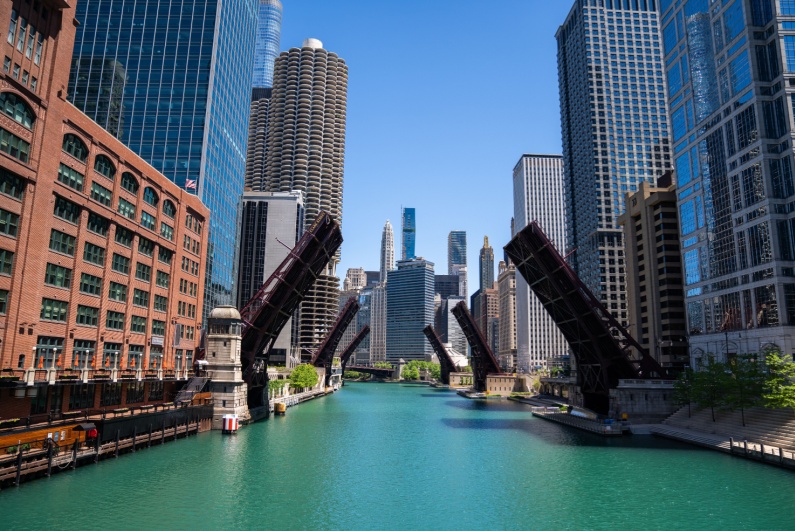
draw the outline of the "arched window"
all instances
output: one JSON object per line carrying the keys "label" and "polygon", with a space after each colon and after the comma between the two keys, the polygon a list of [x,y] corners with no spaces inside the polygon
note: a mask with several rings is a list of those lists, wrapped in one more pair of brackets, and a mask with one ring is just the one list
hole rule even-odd
{"label": "arched window", "polygon": [[35,114],[28,104],[22,98],[15,94],[10,92],[4,92],[0,94],[0,109],[6,114],[25,127],[31,130],[35,119]]}
{"label": "arched window", "polygon": [[166,198],[163,205],[163,212],[168,218],[174,219],[176,212],[176,208],[173,202]]}
{"label": "arched window", "polygon": [[122,175],[121,185],[124,189],[133,194],[137,194],[139,187],[138,181],[132,174],[128,172],[124,172]]}
{"label": "arched window", "polygon": [[150,187],[146,187],[144,191],[144,201],[149,204],[156,207],[158,205],[159,199],[157,193]]}
{"label": "arched window", "polygon": [[101,174],[110,179],[113,180],[115,176],[116,171],[115,167],[111,161],[107,156],[100,154],[95,159],[94,169]]}
{"label": "arched window", "polygon": [[82,140],[72,133],[67,133],[64,138],[62,150],[83,162],[87,162],[88,152],[88,148]]}

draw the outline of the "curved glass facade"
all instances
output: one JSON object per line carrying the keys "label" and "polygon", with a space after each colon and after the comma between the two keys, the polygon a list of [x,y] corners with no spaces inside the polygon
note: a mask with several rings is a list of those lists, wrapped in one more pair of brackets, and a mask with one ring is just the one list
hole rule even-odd
{"label": "curved glass facade", "polygon": [[273,84],[274,61],[279,53],[282,13],[282,3],[278,0],[259,0],[256,45],[254,64],[254,71],[253,88],[271,88]]}

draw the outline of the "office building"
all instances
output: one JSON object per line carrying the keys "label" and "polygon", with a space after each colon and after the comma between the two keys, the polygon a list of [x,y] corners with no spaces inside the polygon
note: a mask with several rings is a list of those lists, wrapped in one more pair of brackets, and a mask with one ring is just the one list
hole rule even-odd
{"label": "office building", "polygon": [[381,283],[373,288],[371,300],[370,325],[371,329],[369,338],[370,344],[370,359],[373,363],[386,360],[386,341],[387,323],[386,284]]}
{"label": "office building", "polygon": [[393,270],[395,261],[394,256],[394,239],[393,230],[390,222],[387,219],[382,232],[380,255],[380,282],[386,282],[388,272]]}
{"label": "office building", "polygon": [[493,287],[479,291],[478,297],[474,301],[477,306],[477,310],[473,316],[487,341],[487,343],[496,355],[497,351],[496,346],[497,335],[493,323],[500,318],[499,309],[499,292],[495,283]]}
{"label": "office building", "polygon": [[[242,309],[277,269],[303,234],[304,220],[303,194],[299,191],[285,193],[245,192],[242,199],[241,242],[237,295],[237,306]],[[291,366],[301,358],[296,352],[297,338],[296,324],[290,318],[272,347],[270,360],[273,364]]]}
{"label": "office building", "polygon": [[454,265],[452,274],[459,276],[459,291],[458,295],[465,299],[468,297],[467,265]]}
{"label": "office building", "polygon": [[516,273],[514,264],[501,261],[499,265],[498,286],[498,311],[500,316],[499,321],[498,347],[495,352],[502,368],[506,370],[513,370],[516,366],[517,341],[516,314]]}
{"label": "office building", "polygon": [[401,258],[403,261],[415,259],[416,255],[416,250],[415,246],[416,242],[416,214],[414,208],[403,208],[402,213],[402,247]]}
{"label": "office building", "polygon": [[467,266],[467,250],[466,231],[451,231],[448,236],[448,275],[453,275],[455,266]]}
{"label": "office building", "polygon": [[[374,287],[369,285],[360,290],[358,301],[360,305],[360,309],[354,321],[351,326],[354,330],[354,337],[366,325],[371,325],[372,317],[372,300]],[[366,364],[371,362],[371,348],[370,344],[372,335],[368,334],[357,347],[354,354],[354,359],[357,364]],[[344,346],[348,346],[349,342]]]}
{"label": "office building", "polygon": [[480,251],[479,266],[480,281],[479,288],[481,291],[493,288],[494,282],[494,253],[493,248],[489,245],[487,235],[484,238],[484,244]]}
{"label": "office building", "polygon": [[275,60],[279,53],[282,17],[282,5],[280,0],[258,0],[257,29],[255,45],[253,88],[271,88],[273,84],[273,76]]}
{"label": "office building", "polygon": [[349,268],[347,271],[346,277],[343,282],[343,291],[359,290],[365,287],[367,283],[367,276],[365,270],[362,268]]}
{"label": "office building", "polygon": [[[266,166],[262,190],[273,192],[299,190],[304,193],[305,214],[305,229],[312,225],[320,211],[326,211],[338,223],[342,224],[342,203],[346,121],[348,69],[344,61],[335,54],[324,49],[322,43],[315,39],[306,39],[301,48],[293,48],[280,54],[275,61],[273,87],[268,115]],[[307,294],[300,308],[300,332],[299,343],[302,347],[313,349],[320,343],[336,318],[340,282],[336,275],[336,267],[340,257],[338,253]]]}
{"label": "office building", "polygon": [[243,191],[257,21],[257,0],[224,1],[206,0],[193,2],[188,10],[182,4],[157,0],[80,0],[76,7],[77,26],[71,73],[67,91],[70,101],[178,186],[197,195],[210,210],[209,241],[206,251],[207,279],[204,296],[204,316],[215,306],[234,303],[237,266],[239,201]]}
{"label": "office building", "polygon": [[401,359],[426,361],[434,353],[423,332],[424,327],[434,322],[434,263],[420,258],[412,260],[399,261],[396,270],[390,273],[386,288],[387,294],[387,308],[386,361],[395,362]]}
{"label": "office building", "polygon": [[62,97],[67,84],[75,30],[75,8],[65,4],[16,1],[0,3],[0,23],[9,28],[9,40],[2,43],[2,55],[19,67],[0,72],[0,138],[0,320],[0,366],[12,377],[5,380],[0,402],[0,418],[22,418],[31,415],[163,402],[187,379],[199,343],[209,212],[196,196],[185,192]]}
{"label": "office building", "polygon": [[[535,155],[527,154],[522,156],[515,166],[513,172],[514,217],[512,221],[512,236],[532,222],[537,220],[549,238],[560,252],[566,248],[566,224],[564,198],[563,158],[558,155]],[[517,370],[526,372],[536,367],[543,367],[549,358],[558,357],[568,354],[568,345],[563,335],[522,276],[518,274],[516,278],[516,328]]]}
{"label": "office building", "polygon": [[455,351],[460,355],[466,356],[468,351],[468,343],[464,334],[454,315],[452,313],[452,309],[460,302],[466,300],[462,297],[450,297],[441,302],[439,334],[443,342],[450,344]]}
{"label": "office building", "polygon": [[459,295],[459,283],[460,277],[457,275],[435,275],[435,293],[441,296],[442,301],[443,300],[453,296],[458,297]]}
{"label": "office building", "polygon": [[688,361],[684,299],[677,206],[676,187],[671,180],[673,175],[669,172],[659,179],[656,187],[651,187],[645,182],[640,184],[639,190],[626,199],[627,210],[619,218],[619,224],[623,227],[626,246],[626,277],[628,310],[633,319],[628,330],[647,353],[653,357],[664,367],[682,369]]}
{"label": "office building", "polygon": [[624,194],[636,191],[641,181],[653,184],[657,176],[670,168],[670,149],[660,24],[656,0],[595,2],[577,0],[556,34],[558,46],[558,68],[565,184],[564,189],[567,229],[566,247],[560,249],[563,256],[571,253],[570,262],[580,278],[622,324],[628,325],[625,288],[623,280],[624,246],[617,219],[624,211]]}
{"label": "office building", "polygon": [[[792,206],[795,193],[792,171],[793,148],[792,139],[793,112],[790,102],[795,82],[795,5],[790,1],[732,1],[719,3],[691,2],[683,5],[661,2],[662,28],[676,174],[691,359],[696,363],[708,355],[723,357],[774,348],[791,353],[795,347],[795,216]],[[676,26],[674,20],[687,21]]]}

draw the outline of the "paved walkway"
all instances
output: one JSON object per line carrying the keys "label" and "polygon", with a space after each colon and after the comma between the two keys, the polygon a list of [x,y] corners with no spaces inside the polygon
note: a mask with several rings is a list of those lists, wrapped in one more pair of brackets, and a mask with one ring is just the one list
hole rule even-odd
{"label": "paved walkway", "polygon": [[639,431],[635,432],[635,427],[633,426],[633,433],[641,433],[641,430],[651,434],[692,444],[720,451],[727,453],[731,453],[730,444],[730,439],[724,436],[687,429],[659,424],[653,425],[638,425]]}

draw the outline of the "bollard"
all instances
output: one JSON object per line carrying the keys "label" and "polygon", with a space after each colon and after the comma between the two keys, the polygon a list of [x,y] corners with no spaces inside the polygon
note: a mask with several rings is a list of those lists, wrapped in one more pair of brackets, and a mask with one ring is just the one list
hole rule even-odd
{"label": "bollard", "polygon": [[51,475],[52,464],[53,448],[53,442],[50,440],[48,440],[48,463],[46,475],[48,477],[52,476]]}
{"label": "bollard", "polygon": [[137,429],[137,425],[135,425],[134,428],[133,432],[132,447],[132,452],[135,453],[136,449]]}
{"label": "bollard", "polygon": [[70,467],[74,470],[76,468],[77,460],[78,442],[79,441],[75,440],[72,453],[73,453],[72,460],[72,467]]}
{"label": "bollard", "polygon": [[20,485],[21,474],[22,458],[22,446],[23,445],[19,444],[17,459],[17,466],[15,482],[16,486]]}
{"label": "bollard", "polygon": [[748,453],[748,441],[746,440],[744,440],[744,453],[747,457]]}
{"label": "bollard", "polygon": [[95,451],[94,461],[96,465],[97,464],[99,460],[100,450],[100,437],[98,433],[94,441]]}
{"label": "bollard", "polygon": [[121,430],[117,429],[115,444],[115,457],[117,458],[119,454],[119,443],[120,431]]}
{"label": "bollard", "polygon": [[734,444],[734,440],[733,437],[730,437],[730,453],[733,453]]}
{"label": "bollard", "polygon": [[779,462],[783,464],[784,460],[784,455],[783,448],[779,447],[778,452],[779,450]]}
{"label": "bollard", "polygon": [[765,459],[765,447],[763,443],[760,443],[760,457],[763,462]]}
{"label": "bollard", "polygon": [[152,425],[150,422],[149,427],[148,440],[147,444],[147,448],[151,447],[152,433]]}

